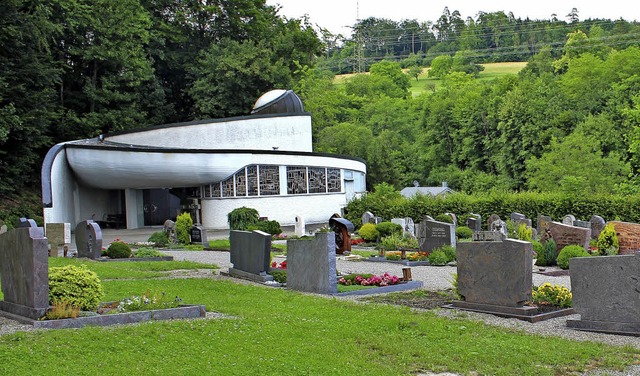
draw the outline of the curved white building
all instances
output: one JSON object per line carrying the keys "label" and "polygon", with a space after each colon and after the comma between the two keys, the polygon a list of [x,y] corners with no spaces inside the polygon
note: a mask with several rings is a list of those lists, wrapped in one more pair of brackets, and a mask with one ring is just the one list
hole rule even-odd
{"label": "curved white building", "polygon": [[164,125],[143,129],[104,135],[97,138],[61,143],[50,149],[43,163],[42,172],[42,188],[45,223],[68,222],[73,226],[87,219],[134,228],[159,225],[185,211],[191,211],[195,221],[210,229],[228,229],[227,214],[233,209],[245,206],[257,209],[260,215],[287,225],[293,225],[297,215],[307,223],[327,223],[331,215],[340,211],[353,196],[365,191],[366,164],[361,159],[312,152],[311,114],[305,112],[300,99],[291,91],[275,90],[262,96],[257,102],[250,116]]}

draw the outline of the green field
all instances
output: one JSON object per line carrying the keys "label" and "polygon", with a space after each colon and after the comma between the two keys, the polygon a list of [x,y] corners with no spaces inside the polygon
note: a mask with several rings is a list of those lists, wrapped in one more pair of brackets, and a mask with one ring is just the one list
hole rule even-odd
{"label": "green field", "polygon": [[[498,78],[505,75],[516,74],[526,66],[527,62],[505,62],[501,63],[497,63],[481,64],[485,67],[484,71],[480,72],[478,79],[483,80],[490,80]],[[418,78],[418,80],[412,77],[410,90],[414,97],[424,93],[429,93],[437,90],[441,83],[441,79],[431,79],[427,77],[429,68],[424,68],[422,73]],[[335,76],[334,80],[334,84],[339,85],[343,85],[345,81],[355,74],[344,74]]]}

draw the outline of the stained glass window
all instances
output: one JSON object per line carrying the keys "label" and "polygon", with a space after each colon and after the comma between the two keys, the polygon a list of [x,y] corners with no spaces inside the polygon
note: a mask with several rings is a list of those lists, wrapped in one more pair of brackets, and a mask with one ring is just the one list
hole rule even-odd
{"label": "stained glass window", "polygon": [[326,193],[326,177],[325,179],[326,169],[324,168],[308,168],[309,189],[309,193]]}
{"label": "stained glass window", "polygon": [[307,194],[307,173],[305,167],[299,167],[293,166],[291,167],[287,167],[287,190],[288,194]]}
{"label": "stained glass window", "polygon": [[279,170],[279,166],[272,166],[260,165],[260,195],[279,195],[280,193]]}
{"label": "stained glass window", "polygon": [[245,170],[244,168],[240,170],[235,174],[236,194],[236,196],[246,196],[247,192],[247,178],[245,174]]}
{"label": "stained glass window", "polygon": [[258,194],[258,166],[256,165],[252,165],[247,167],[247,179],[248,195],[251,196],[257,196]]}
{"label": "stained glass window", "polygon": [[327,171],[327,191],[330,192],[341,192],[341,184],[340,169],[336,169],[328,168]]}
{"label": "stained glass window", "polygon": [[222,197],[233,197],[235,196],[234,189],[234,180],[233,175],[232,177],[222,182]]}
{"label": "stained glass window", "polygon": [[221,197],[221,185],[218,181],[217,183],[212,184],[212,192],[211,197]]}

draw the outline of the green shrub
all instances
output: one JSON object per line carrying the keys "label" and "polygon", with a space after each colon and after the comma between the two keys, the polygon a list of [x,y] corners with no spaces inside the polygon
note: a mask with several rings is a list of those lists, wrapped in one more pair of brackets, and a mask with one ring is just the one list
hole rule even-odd
{"label": "green shrub", "polygon": [[272,269],[268,274],[272,275],[275,281],[283,284],[287,282],[287,271],[285,270],[274,270]]}
{"label": "green shrub", "polygon": [[59,305],[64,304],[90,311],[97,309],[99,303],[104,296],[103,288],[96,273],[90,270],[84,265],[78,266],[69,265],[62,267],[53,267],[49,269],[49,300],[51,305]]}
{"label": "green shrub", "polygon": [[445,214],[441,214],[439,215],[438,215],[434,218],[436,221],[453,224],[454,223],[453,218],[449,215]]}
{"label": "green shrub", "polygon": [[541,252],[539,253],[535,264],[539,266],[551,266],[556,264],[556,255],[557,257],[556,248],[556,244],[553,239],[549,239],[543,244]]}
{"label": "green shrub", "polygon": [[473,232],[469,227],[465,226],[457,226],[455,231],[457,239],[469,239],[473,237]]}
{"label": "green shrub", "polygon": [[533,286],[532,293],[532,302],[539,304],[547,304],[557,306],[563,308],[567,308],[572,306],[572,293],[568,288],[558,285],[552,285],[549,283],[545,283],[538,287]]}
{"label": "green shrub", "polygon": [[600,255],[618,255],[619,245],[614,225],[610,223],[605,225],[598,237],[597,245],[598,249]]}
{"label": "green shrub", "polygon": [[125,243],[120,241],[112,242],[107,249],[106,254],[109,257],[113,259],[124,258],[130,258],[132,255],[132,251],[129,245]]}
{"label": "green shrub", "polygon": [[190,213],[186,212],[181,214],[177,217],[175,226],[176,230],[176,235],[177,239],[180,244],[190,244],[191,241],[190,236],[190,230],[193,225],[193,221]]}
{"label": "green shrub", "polygon": [[365,239],[365,241],[369,242],[373,242],[377,240],[379,233],[374,224],[368,223],[366,224],[365,224],[359,229],[358,233],[361,238]]}
{"label": "green shrub", "polygon": [[283,232],[278,221],[274,220],[270,221],[259,221],[255,224],[251,225],[247,227],[247,231],[259,230],[272,235],[277,235]]}
{"label": "green shrub", "polygon": [[247,230],[249,226],[254,225],[259,222],[259,215],[256,209],[244,207],[240,207],[233,210],[227,215],[229,225],[231,230],[239,230],[243,231]]}
{"label": "green shrub", "polygon": [[577,245],[568,245],[563,248],[558,255],[556,261],[558,266],[562,269],[569,269],[569,259],[575,257],[586,257],[591,255],[582,247]]}
{"label": "green shrub", "polygon": [[448,258],[444,251],[438,250],[434,250],[434,251],[430,253],[428,257],[430,265],[435,266],[443,266],[447,264],[448,262]]}
{"label": "green shrub", "polygon": [[166,256],[160,252],[156,249],[152,248],[148,248],[144,247],[146,248],[141,248],[136,251],[135,253],[135,257],[141,258],[150,257],[161,257]]}
{"label": "green shrub", "polygon": [[452,246],[448,245],[444,245],[440,247],[437,249],[444,252],[444,253],[447,257],[447,262],[451,262],[456,260],[456,249]]}
{"label": "green shrub", "polygon": [[538,241],[533,240],[532,243],[534,254],[534,258],[545,257],[542,255],[543,249],[543,244]]}
{"label": "green shrub", "polygon": [[532,241],[533,237],[533,229],[522,222],[518,227],[517,230],[517,236],[519,240],[528,241]]}
{"label": "green shrub", "polygon": [[417,239],[412,237],[408,234],[404,236],[398,234],[394,234],[389,236],[384,237],[381,241],[381,245],[385,248],[386,251],[393,251],[401,249],[414,249],[418,248],[418,243]]}
{"label": "green shrub", "polygon": [[169,238],[168,234],[164,231],[158,231],[160,232],[155,232],[149,237],[148,242],[156,243],[155,244],[156,246],[161,247],[166,247],[169,243]]}
{"label": "green shrub", "polygon": [[379,233],[381,237],[389,236],[395,234],[402,234],[403,230],[402,226],[398,224],[390,222],[382,222],[376,225],[376,229]]}

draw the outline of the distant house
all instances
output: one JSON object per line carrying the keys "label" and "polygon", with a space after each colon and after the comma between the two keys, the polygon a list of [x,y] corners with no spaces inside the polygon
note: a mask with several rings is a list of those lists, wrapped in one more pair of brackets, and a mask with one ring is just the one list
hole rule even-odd
{"label": "distant house", "polygon": [[405,187],[400,191],[401,195],[407,198],[411,198],[417,194],[426,195],[430,195],[435,197],[440,196],[445,196],[448,194],[456,192],[448,187],[446,182],[442,182],[442,186],[436,187],[421,187],[414,183],[415,185],[411,187]]}

